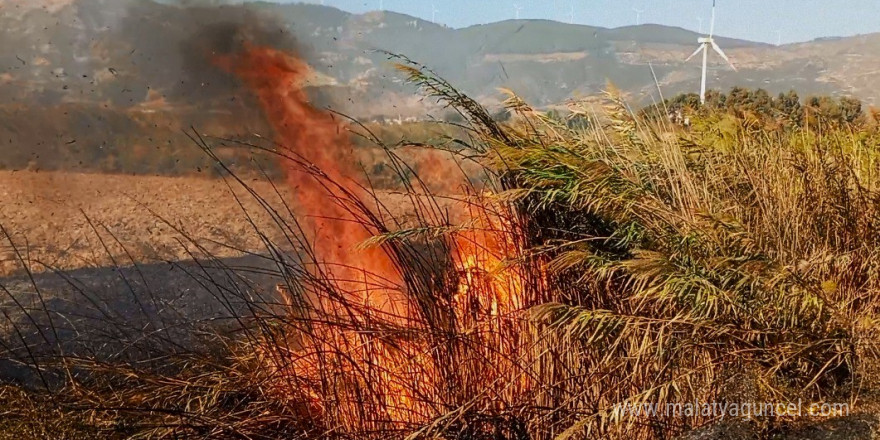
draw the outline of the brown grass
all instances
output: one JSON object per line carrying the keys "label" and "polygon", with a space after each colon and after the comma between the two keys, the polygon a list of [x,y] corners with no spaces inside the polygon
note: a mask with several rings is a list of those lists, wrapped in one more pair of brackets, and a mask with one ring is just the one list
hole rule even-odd
{"label": "brown grass", "polygon": [[[433,75],[412,64],[402,68],[426,94],[452,106],[468,120],[470,148],[493,174],[493,194],[464,198],[476,213],[460,224],[415,181],[403,198],[416,207],[413,220],[402,224],[382,215],[381,194],[353,200],[350,193],[328,197],[351,213],[374,235],[368,244],[389,256],[402,283],[377,289],[364,281],[333,277],[334,261],[321,261],[307,243],[290,255],[275,253],[287,312],[258,308],[240,336],[222,340],[221,359],[185,355],[169,356],[161,370],[58,356],[61,371],[88,370],[88,380],[68,379],[57,395],[65,397],[64,411],[45,421],[90,419],[87,427],[150,438],[529,439],[666,439],[720,421],[716,415],[694,414],[676,418],[622,412],[623,404],[692,402],[857,402],[874,381],[880,330],[880,185],[878,133],[855,132],[853,126],[769,134],[754,129],[749,122],[709,116],[686,131],[633,116],[616,93],[608,93],[606,113],[583,129],[537,111],[513,95],[506,103],[518,115],[513,124],[499,124],[480,106]],[[308,235],[294,220],[262,228],[265,247],[275,251],[284,240],[306,243]],[[747,421],[767,437],[791,420],[769,415]],[[338,183],[289,154],[287,159],[331,186]],[[470,246],[487,264],[464,265]],[[370,295],[384,293],[392,306],[371,302]],[[278,229],[284,237],[277,243],[265,237]],[[346,289],[357,282],[363,292]]]}

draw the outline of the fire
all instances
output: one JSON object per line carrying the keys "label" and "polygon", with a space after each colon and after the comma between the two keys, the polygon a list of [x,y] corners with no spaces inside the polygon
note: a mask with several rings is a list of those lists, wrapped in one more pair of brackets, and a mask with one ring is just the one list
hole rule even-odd
{"label": "fire", "polygon": [[[511,313],[520,309],[522,304],[523,281],[521,275],[508,265],[508,257],[517,253],[515,244],[511,239],[511,227],[500,218],[489,214],[483,208],[473,208],[468,211],[473,227],[456,234],[455,264],[461,276],[456,297],[460,303],[470,296],[472,291],[480,297],[471,300],[486,303],[480,305],[488,312],[489,316],[496,317]],[[485,200],[480,203],[491,203]]]}
{"label": "fire", "polygon": [[[431,326],[423,323],[413,301],[406,302],[405,284],[392,258],[380,248],[360,249],[359,245],[371,237],[371,231],[361,225],[349,202],[355,199],[368,200],[372,197],[355,177],[359,175],[346,132],[332,116],[309,105],[301,83],[310,70],[303,61],[273,49],[246,45],[241,53],[216,59],[217,63],[240,78],[256,96],[275,131],[278,143],[291,151],[299,163],[289,165],[287,182],[296,192],[295,208],[306,220],[315,255],[330,271],[343,298],[314,293],[320,300],[313,306],[326,316],[321,322],[346,322],[345,326],[319,322],[291,356],[297,359],[278,368],[279,375],[287,378],[281,392],[306,394],[310,410],[349,424],[372,410],[384,415],[383,421],[374,423],[402,427],[414,423],[423,423],[457,401],[465,401],[491,383],[519,373],[511,364],[520,341],[514,315],[524,306],[523,276],[506,262],[506,256],[516,254],[515,244],[510,239],[510,225],[478,208],[460,208],[460,218],[475,225],[450,237],[452,251],[451,260],[458,281],[451,296],[452,318],[443,331],[471,338],[468,345],[462,345],[460,336],[437,345]],[[432,164],[427,170],[454,169],[453,165],[437,163],[438,155],[429,155]],[[457,384],[460,389],[450,390],[448,383]],[[435,176],[439,182],[449,176]]]}
{"label": "fire", "polygon": [[[388,255],[380,249],[356,250],[357,245],[373,235],[360,223],[352,212],[350,204],[353,200],[369,200],[362,182],[353,179],[361,174],[352,158],[352,146],[345,131],[332,116],[315,108],[310,104],[302,86],[305,79],[310,73],[310,68],[302,61],[283,52],[269,48],[246,45],[244,50],[232,56],[218,57],[215,62],[238,77],[256,96],[268,120],[274,128],[278,144],[289,150],[290,154],[307,165],[308,169],[304,170],[302,165],[284,161],[288,168],[288,183],[296,192],[295,206],[305,215],[307,232],[311,233],[310,241],[319,260],[327,265],[342,289],[350,292],[359,291],[366,296],[365,290],[393,290],[402,284]],[[325,177],[315,176],[315,172],[323,173]]]}

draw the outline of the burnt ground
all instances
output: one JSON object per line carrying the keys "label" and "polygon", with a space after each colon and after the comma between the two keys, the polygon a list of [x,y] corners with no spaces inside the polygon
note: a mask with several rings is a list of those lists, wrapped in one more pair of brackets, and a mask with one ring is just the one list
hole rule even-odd
{"label": "burnt ground", "polygon": [[103,360],[139,362],[177,352],[209,354],[218,335],[247,328],[249,316],[271,313],[276,304],[274,285],[281,280],[274,262],[267,258],[255,255],[221,260],[172,262],[35,274],[32,279],[26,275],[0,279],[0,310],[5,315],[0,322],[0,380],[32,385],[36,379],[32,365],[51,362],[57,354]]}

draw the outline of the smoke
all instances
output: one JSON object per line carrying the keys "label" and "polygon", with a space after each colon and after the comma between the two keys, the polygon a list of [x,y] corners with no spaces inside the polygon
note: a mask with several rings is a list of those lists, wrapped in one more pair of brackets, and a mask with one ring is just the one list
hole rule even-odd
{"label": "smoke", "polygon": [[[334,266],[331,271],[345,290],[363,289],[365,285],[395,284],[391,260],[380,250],[357,250],[358,245],[372,236],[348,210],[342,200],[352,198],[364,200],[368,197],[355,177],[363,174],[357,166],[348,134],[331,115],[319,110],[312,102],[303,87],[303,81],[312,73],[296,40],[287,27],[273,18],[244,6],[170,6],[158,7],[154,4],[132,5],[122,25],[123,39],[135,43],[132,62],[141,67],[141,76],[163,81],[162,88],[168,91],[168,101],[180,103],[199,103],[214,111],[232,106],[233,111],[261,114],[273,131],[277,143],[302,162],[298,167],[285,162],[288,183],[295,192],[295,200],[291,201],[304,224],[318,260]],[[303,164],[312,170],[319,170],[327,178],[318,178],[302,169]],[[342,185],[327,187],[327,181]],[[169,48],[178,49],[170,55]]]}
{"label": "smoke", "polygon": [[[354,177],[361,174],[356,164],[348,134],[333,117],[314,106],[303,88],[303,82],[311,73],[296,40],[286,27],[274,19],[243,6],[197,7],[135,5],[130,8],[122,26],[124,39],[135,43],[133,63],[141,67],[140,76],[162,81],[169,101],[182,104],[195,103],[207,106],[210,111],[227,108],[262,116],[274,133],[277,144],[302,162],[298,165],[284,161],[288,183],[295,193],[295,200],[291,201],[302,220],[317,257],[336,268],[332,273],[347,290],[363,289],[365,282],[383,284],[390,278],[392,264],[380,250],[356,251],[357,245],[371,237],[340,201],[351,197],[365,199],[361,186]],[[302,166],[322,172],[327,179],[316,177]],[[365,273],[376,274],[373,280],[364,280]],[[327,181],[343,185],[327,188]],[[361,278],[358,283],[350,282],[355,278]],[[177,48],[171,55],[168,48]]]}
{"label": "smoke", "polygon": [[139,82],[135,87],[160,90],[168,101],[179,104],[216,107],[245,98],[239,82],[228,72],[218,68],[212,61],[215,57],[237,52],[245,41],[291,53],[302,53],[298,43],[286,25],[273,17],[246,6],[234,5],[213,7],[160,5],[149,1],[130,4],[116,32],[118,41],[125,43],[116,50],[120,64],[115,69],[123,74],[130,73],[132,78]]}

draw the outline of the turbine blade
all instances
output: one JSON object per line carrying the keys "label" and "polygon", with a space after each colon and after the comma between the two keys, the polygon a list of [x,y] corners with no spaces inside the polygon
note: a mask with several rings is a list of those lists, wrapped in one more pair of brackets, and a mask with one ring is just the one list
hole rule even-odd
{"label": "turbine blade", "polygon": [[685,61],[685,62],[690,61],[693,57],[697,55],[704,49],[704,45],[701,44],[696,50],[695,52],[688,57]]}
{"label": "turbine blade", "polygon": [[715,2],[713,1],[712,13],[709,37],[710,37],[714,36],[715,22],[716,13],[715,8]]}
{"label": "turbine blade", "polygon": [[713,48],[729,65],[734,71],[738,71],[737,69],[728,57],[718,45],[713,41],[712,40],[711,44]]}

